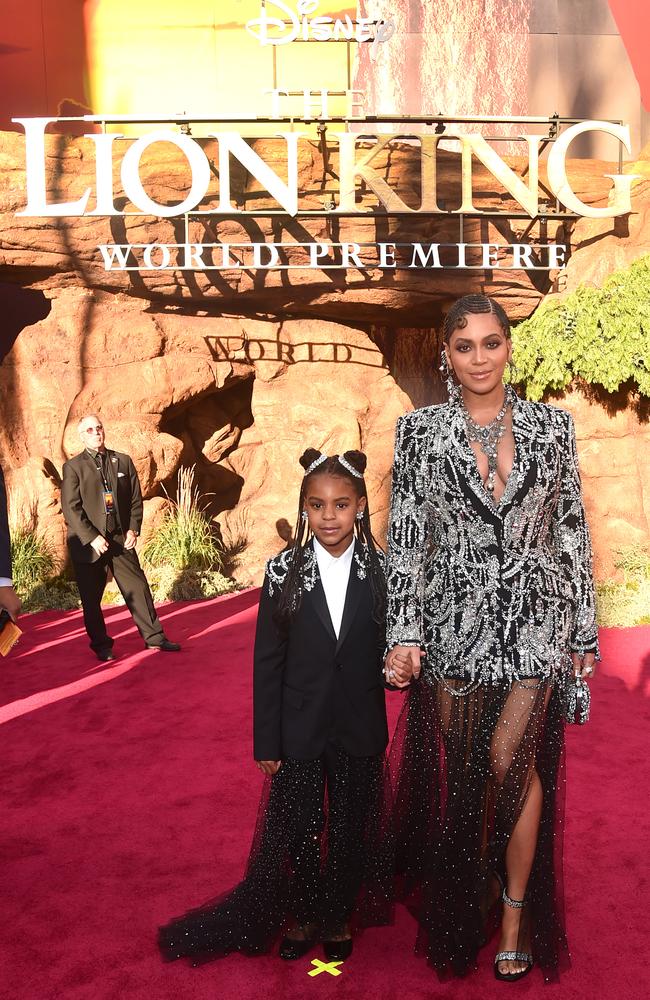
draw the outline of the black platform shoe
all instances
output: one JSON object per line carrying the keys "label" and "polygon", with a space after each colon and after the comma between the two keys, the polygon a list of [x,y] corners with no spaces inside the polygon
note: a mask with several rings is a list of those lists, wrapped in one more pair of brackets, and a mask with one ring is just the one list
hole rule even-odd
{"label": "black platform shoe", "polygon": [[350,956],[353,949],[353,943],[352,938],[341,940],[331,940],[323,942],[323,947],[326,958],[330,961],[346,961]]}
{"label": "black platform shoe", "polygon": [[299,959],[308,953],[314,946],[316,942],[312,935],[303,939],[297,939],[285,936],[280,943],[279,952],[279,957],[285,960],[290,961]]}

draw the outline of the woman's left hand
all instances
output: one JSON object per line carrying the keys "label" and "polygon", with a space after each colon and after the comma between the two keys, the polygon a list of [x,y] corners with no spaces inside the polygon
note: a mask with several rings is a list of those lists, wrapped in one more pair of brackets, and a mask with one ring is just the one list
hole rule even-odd
{"label": "woman's left hand", "polygon": [[574,675],[577,677],[589,678],[594,676],[595,672],[595,652],[586,652],[582,654],[575,652],[571,653],[573,664]]}

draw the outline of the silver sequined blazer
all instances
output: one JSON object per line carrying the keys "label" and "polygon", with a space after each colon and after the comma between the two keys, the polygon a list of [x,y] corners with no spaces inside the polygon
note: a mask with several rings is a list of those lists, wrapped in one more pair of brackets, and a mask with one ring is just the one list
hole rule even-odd
{"label": "silver sequined blazer", "polygon": [[573,422],[570,413],[547,405],[517,400],[512,411],[515,454],[512,472],[500,501],[495,503],[484,488],[465,428],[463,412],[457,401],[420,409],[401,417],[397,426],[388,545],[388,646],[420,644],[425,650],[424,675],[428,680],[441,676],[475,684],[554,676],[570,667],[570,651],[598,650],[590,538],[584,512]]}

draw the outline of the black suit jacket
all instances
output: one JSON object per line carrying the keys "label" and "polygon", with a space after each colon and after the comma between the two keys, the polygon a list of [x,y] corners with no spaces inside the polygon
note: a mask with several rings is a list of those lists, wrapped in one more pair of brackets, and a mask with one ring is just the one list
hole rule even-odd
{"label": "black suit jacket", "polygon": [[10,537],[8,521],[7,501],[4,477],[1,467],[0,470],[0,577],[11,579],[12,575]]}
{"label": "black suit jacket", "polygon": [[[103,483],[93,456],[85,450],[64,464],[61,502],[68,533],[67,537],[71,558],[77,562],[93,562],[100,558],[90,544],[97,535],[107,536],[107,520],[103,496]],[[110,474],[109,483],[113,486],[120,525],[124,533],[130,529],[140,533],[143,512],[142,495],[139,480],[131,458],[127,455],[107,449]]]}
{"label": "black suit jacket", "polygon": [[[258,615],[254,655],[254,756],[256,760],[314,759],[323,752],[328,739],[333,738],[353,757],[369,756],[384,752],[388,739],[382,669],[384,629],[372,620],[372,600],[368,572],[361,580],[357,560],[352,562],[339,639],[335,636],[323,588],[316,566],[312,575],[312,589],[304,589],[300,607],[292,621],[287,635],[283,636],[272,618],[280,591],[279,582],[291,556],[290,550],[270,560],[263,585]],[[363,547],[356,542],[356,553],[363,562]],[[311,565],[315,563],[314,551],[308,546]]]}

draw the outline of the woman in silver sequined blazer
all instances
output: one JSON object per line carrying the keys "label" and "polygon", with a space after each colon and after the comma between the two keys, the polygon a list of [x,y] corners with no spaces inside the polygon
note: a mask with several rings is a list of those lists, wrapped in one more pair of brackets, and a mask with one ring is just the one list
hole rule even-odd
{"label": "woman in silver sequined blazer", "polygon": [[571,673],[592,674],[597,642],[590,539],[583,506],[572,416],[559,408],[521,400],[501,381],[512,350],[508,320],[500,306],[486,296],[467,296],[452,307],[445,323],[444,357],[449,373],[450,402],[406,414],[397,426],[388,552],[387,676],[395,663],[410,660],[416,676],[406,701],[393,746],[393,767],[397,774],[396,821],[404,848],[401,875],[402,894],[420,913],[419,947],[440,972],[462,974],[471,968],[492,920],[501,904],[501,940],[495,964],[496,978],[512,980],[528,973],[535,959],[550,979],[567,959],[561,900],[561,843],[557,793],[562,777],[563,720],[561,716],[562,690]]}

